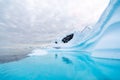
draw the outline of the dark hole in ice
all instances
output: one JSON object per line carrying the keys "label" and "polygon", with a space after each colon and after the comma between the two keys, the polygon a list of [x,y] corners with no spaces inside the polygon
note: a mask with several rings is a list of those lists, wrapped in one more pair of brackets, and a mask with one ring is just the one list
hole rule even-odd
{"label": "dark hole in ice", "polygon": [[57,44],[57,41],[55,41],[55,44]]}
{"label": "dark hole in ice", "polygon": [[74,34],[73,33],[69,35],[68,35],[64,38],[62,40],[63,43],[67,43],[73,38]]}

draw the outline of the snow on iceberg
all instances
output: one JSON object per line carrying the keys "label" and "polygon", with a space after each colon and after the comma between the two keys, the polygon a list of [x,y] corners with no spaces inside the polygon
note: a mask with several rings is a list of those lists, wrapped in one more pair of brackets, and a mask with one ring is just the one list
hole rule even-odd
{"label": "snow on iceberg", "polygon": [[[118,17],[120,17],[119,13],[120,15],[120,1],[118,0],[111,0],[108,6],[101,16],[97,23],[94,25],[89,25],[85,27],[82,31],[77,31],[77,30],[73,32],[69,32],[71,33],[62,37],[57,37],[59,38],[55,41],[54,42],[54,47],[57,48],[73,48],[82,49],[80,50],[84,49],[91,48],[96,45],[96,43],[100,42],[101,38],[108,32],[106,31],[110,31],[110,29],[109,28],[113,26],[118,28],[120,27],[115,25],[118,24],[120,24],[120,18]],[[111,34],[111,37],[114,37],[115,35],[112,36]],[[106,44],[108,47],[109,49],[109,45]],[[116,44],[120,44],[120,43],[116,43]],[[120,34],[120,33],[116,33],[119,34]],[[103,47],[102,45],[101,47]],[[118,36],[119,38],[119,35]],[[118,40],[119,42],[119,39]]]}
{"label": "snow on iceberg", "polygon": [[[81,32],[76,30],[76,31],[70,33],[70,34],[63,37],[58,38],[55,42],[55,43],[54,47],[57,48],[67,49],[86,50],[90,50],[92,54],[91,55],[91,56],[99,58],[105,58],[116,59],[120,59],[120,36],[119,38],[120,30],[120,17],[119,19],[120,15],[120,0],[111,0],[108,6],[101,16],[98,22],[94,25],[91,26],[93,27],[86,26]],[[65,40],[66,38],[66,42]]]}

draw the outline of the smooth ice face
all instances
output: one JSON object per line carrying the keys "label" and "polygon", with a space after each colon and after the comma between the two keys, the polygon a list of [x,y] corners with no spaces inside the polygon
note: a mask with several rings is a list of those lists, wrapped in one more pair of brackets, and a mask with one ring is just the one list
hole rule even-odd
{"label": "smooth ice face", "polygon": [[21,46],[21,44],[36,44],[49,42],[55,39],[59,36],[63,36],[64,34],[68,34],[72,31],[77,30],[75,29],[82,31],[85,26],[92,25],[97,22],[101,14],[109,3],[109,0],[85,0],[51,0],[53,1],[47,0],[0,0],[0,47],[5,47],[9,45],[13,44]]}
{"label": "smooth ice face", "polygon": [[95,49],[104,49],[113,48],[111,49],[116,48],[120,48],[120,44],[119,40],[120,41],[119,37],[120,31],[119,27],[120,25],[120,18],[117,17],[120,17],[120,1],[118,0],[111,0],[108,6],[104,12],[103,13],[99,20],[96,24],[91,27],[92,26],[86,26],[82,31],[78,31],[78,30],[74,32],[70,32],[75,35],[73,37],[68,43],[63,43],[62,40],[63,38],[64,40],[65,36],[58,39],[57,42],[58,43],[60,44],[56,44],[55,47],[57,46],[58,47],[59,45],[59,48],[63,48],[74,49],[72,48],[78,49],[82,49],[80,50],[84,49],[93,48],[93,45]]}

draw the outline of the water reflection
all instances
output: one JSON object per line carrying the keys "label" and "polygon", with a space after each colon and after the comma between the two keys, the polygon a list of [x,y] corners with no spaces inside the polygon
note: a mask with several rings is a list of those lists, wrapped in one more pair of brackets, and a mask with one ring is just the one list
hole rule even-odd
{"label": "water reflection", "polygon": [[[91,57],[90,56],[91,53],[87,52],[78,52],[72,51],[74,52],[49,52],[49,54],[42,56],[32,56],[19,61],[9,63],[1,64],[0,65],[0,80],[36,80],[72,80],[108,80],[119,80],[120,78],[119,76],[120,72],[120,60],[102,59],[95,58]],[[69,65],[70,64],[72,65]]]}
{"label": "water reflection", "polygon": [[67,64],[72,64],[72,62],[69,58],[65,57],[62,57],[62,61],[66,63]]}

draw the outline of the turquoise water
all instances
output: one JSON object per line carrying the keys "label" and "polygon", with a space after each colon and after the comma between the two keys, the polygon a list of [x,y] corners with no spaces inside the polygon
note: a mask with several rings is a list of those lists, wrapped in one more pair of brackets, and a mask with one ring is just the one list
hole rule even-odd
{"label": "turquoise water", "polygon": [[[93,28],[93,30],[82,42],[78,42],[78,44],[69,48],[60,50],[62,49],[56,50],[51,49],[44,51],[38,50],[37,54],[36,51],[33,56],[17,61],[1,64],[0,65],[0,80],[120,80],[120,36],[119,38],[120,30],[120,1],[118,0],[111,0],[110,3],[103,14],[100,19],[95,25]],[[88,51],[87,48],[90,48]]]}
{"label": "turquoise water", "polygon": [[87,52],[77,52],[73,51],[75,52],[48,52],[51,53],[43,56],[35,56],[29,57],[25,59],[18,61],[2,64],[0,66],[0,80],[120,80],[120,75],[119,77],[120,71],[120,60],[104,59],[93,58],[88,54],[92,54]]}

